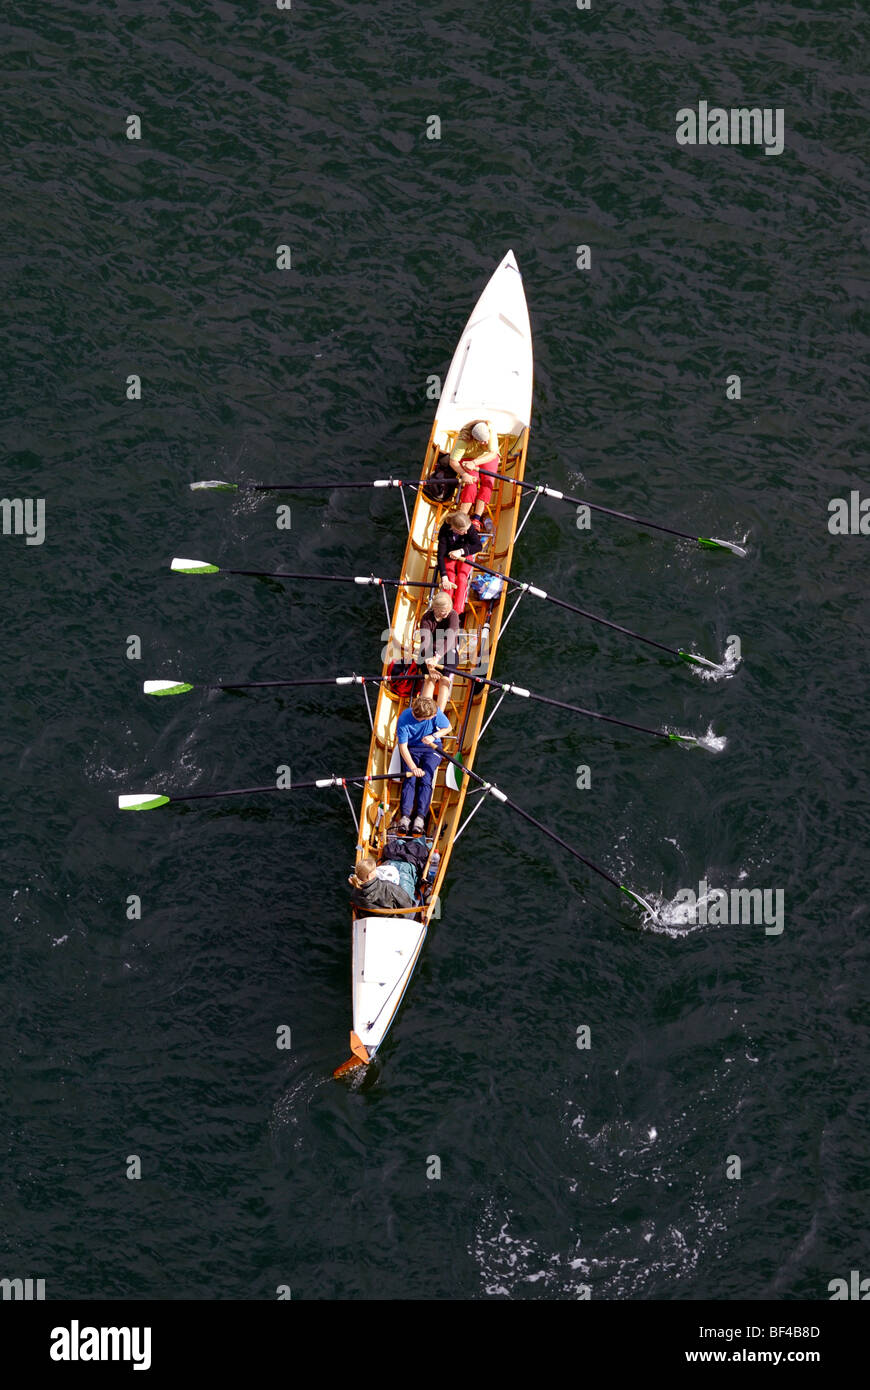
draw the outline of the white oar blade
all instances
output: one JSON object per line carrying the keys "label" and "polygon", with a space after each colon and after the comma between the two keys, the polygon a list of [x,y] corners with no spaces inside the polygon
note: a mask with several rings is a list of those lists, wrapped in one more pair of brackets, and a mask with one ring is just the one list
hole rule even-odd
{"label": "white oar blade", "polygon": [[189,574],[203,574],[220,572],[218,567],[207,562],[187,558],[177,557],[171,561],[171,568],[174,572]]}
{"label": "white oar blade", "polygon": [[234,483],[221,480],[204,480],[193,482],[189,485],[191,490],[211,490],[234,491],[239,490],[239,485]]}
{"label": "white oar blade", "polygon": [[186,693],[195,688],[190,683],[167,680],[151,680],[143,682],[143,691],[146,695],[159,696],[168,696]]}
{"label": "white oar blade", "polygon": [[445,774],[445,782],[447,787],[451,790],[458,791],[461,783],[462,775],[462,769],[457,767],[453,762],[449,762]]}
{"label": "white oar blade", "polygon": [[149,810],[169,803],[170,798],[164,795],[151,792],[139,794],[126,794],[118,796],[118,810],[135,811]]}

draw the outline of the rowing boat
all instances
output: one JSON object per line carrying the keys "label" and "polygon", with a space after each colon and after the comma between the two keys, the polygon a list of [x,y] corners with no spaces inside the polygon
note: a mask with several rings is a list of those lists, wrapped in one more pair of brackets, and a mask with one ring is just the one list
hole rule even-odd
{"label": "rowing boat", "polygon": [[[520,515],[531,412],[533,369],[531,330],[521,275],[512,251],[508,252],[489,280],[462,333],[444,383],[424,458],[384,658],[384,677],[392,660],[404,653],[437,584],[437,536],[444,515],[455,503],[434,503],[422,490],[442,451],[449,450],[459,431],[473,419],[489,419],[499,436],[501,481],[496,484],[487,511],[492,527],[486,553],[486,566],[504,576],[509,575]],[[477,806],[462,820],[470,778],[444,760],[436,775],[425,843],[429,852],[422,872],[423,898],[414,908],[357,916],[352,922],[352,1004],[351,1057],[334,1072],[338,1076],[372,1062],[395,1018],[423,948],[431,921],[440,915],[440,898],[454,844]],[[470,588],[457,673],[446,712],[457,738],[451,754],[464,769],[472,769],[484,723],[489,685],[461,678],[463,670],[491,679],[505,614],[508,586],[504,583],[495,599],[478,598]],[[358,854],[385,860],[391,827],[399,814],[399,781],[382,780],[399,768],[395,723],[407,702],[383,680],[374,712],[366,777],[380,780],[366,781],[359,820]]]}
{"label": "rowing boat", "polygon": [[[170,569],[186,575],[228,575],[307,583],[316,581],[376,586],[384,597],[388,627],[380,676],[340,675],[196,684],[174,677],[145,681],[145,694],[162,697],[202,690],[232,690],[325,685],[362,686],[373,729],[366,773],[292,782],[283,778],[263,786],[165,794],[162,790],[118,794],[119,810],[142,812],[172,803],[338,787],[345,792],[357,829],[357,853],[407,872],[417,901],[407,910],[370,910],[352,922],[352,1003],[351,1056],[334,1075],[366,1067],[377,1054],[395,1017],[421,953],[431,920],[440,916],[441,894],[453,847],[487,796],[503,804],[642,910],[645,921],[662,923],[657,906],[542,823],[473,768],[478,743],[505,696],[511,694],[679,745],[722,751],[726,740],[649,726],[565,702],[492,676],[500,638],[526,593],[680,661],[725,676],[735,668],[636,632],[510,574],[514,545],[541,496],[700,544],[703,548],[746,556],[744,545],[725,539],[698,535],[524,480],[532,397],[531,333],[521,277],[512,251],[507,253],[476,304],[451,361],[417,485],[397,478],[313,482],[253,483],[217,479],[192,482],[191,490],[273,492],[317,488],[409,488],[417,493],[412,517],[401,493],[409,534],[400,578],[227,568],[206,561],[175,557]],[[498,435],[499,464],[488,512],[488,542],[471,563],[478,574],[487,576],[479,592],[470,589],[456,677],[447,710],[456,745],[445,753],[434,782],[429,824],[414,845],[425,862],[418,878],[407,864],[395,863],[408,855],[407,839],[390,834],[399,809],[401,776],[396,725],[404,703],[390,677],[391,660],[406,653],[437,579],[437,538],[446,504],[434,503],[426,493],[435,465],[463,427],[482,418],[492,421]],[[358,820],[348,788],[361,786],[364,798]],[[385,594],[387,585],[397,587],[397,599],[391,616]],[[496,707],[486,716],[489,689],[499,690]],[[367,686],[380,692],[372,715]],[[478,797],[471,811],[465,807],[471,795]],[[523,493],[530,498],[521,518]],[[505,614],[509,589],[514,603]]]}

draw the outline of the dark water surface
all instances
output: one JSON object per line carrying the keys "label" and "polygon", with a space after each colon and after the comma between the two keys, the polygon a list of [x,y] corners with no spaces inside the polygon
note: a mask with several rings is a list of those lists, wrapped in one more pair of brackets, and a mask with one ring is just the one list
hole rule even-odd
{"label": "dark water surface", "polygon": [[[868,537],[828,534],[828,499],[864,488],[867,403],[866,11],[857,5],[712,3],[440,5],[294,2],[291,13],[222,0],[34,6],[4,6],[5,102],[3,402],[4,495],[47,499],[45,544],[3,535],[2,1085],[5,1137],[0,1175],[0,1277],[45,1277],[49,1297],[272,1299],[282,1283],[298,1298],[577,1298],[827,1298],[827,1281],[867,1265],[868,1005]],[[289,532],[276,529],[275,503],[188,491],[195,477],[309,481],[418,472],[433,413],[425,379],[442,373],[476,295],[509,246],[523,271],[536,344],[536,391],[528,476],[693,531],[748,540],[744,561],[600,518],[583,533],[569,508],[543,500],[517,546],[515,574],[666,642],[719,656],[736,633],[745,659],[730,679],[712,681],[529,598],[505,635],[498,675],[640,722],[726,735],[722,754],[685,750],[507,701],[479,751],[478,767],[607,870],[663,901],[700,882],[784,890],[786,929],[702,924],[638,933],[630,905],[495,803],[484,808],[457,847],[443,908],[372,1088],[353,1092],[329,1078],[345,1055],[350,1016],[347,875],[355,836],[340,792],[117,814],[117,793],[268,783],[283,762],[300,778],[364,770],[369,731],[360,695],[332,690],[145,701],[143,678],[224,679],[376,670],[383,610],[371,590],[170,576],[174,553],[246,567],[395,572],[405,540],[396,494],[297,495]],[[785,108],[786,150],[677,147],[674,113],[699,101]],[[574,269],[578,244],[592,246],[592,271]],[[727,374],[742,376],[742,400],[725,400]],[[124,398],[129,374],[142,376],[142,401]],[[277,245],[291,246],[292,271],[275,269]],[[142,117],[142,140],[124,137],[128,114]],[[279,1025],[292,1028],[292,1052],[275,1049]],[[127,1155],[141,1156],[142,1181],[127,1180]]]}

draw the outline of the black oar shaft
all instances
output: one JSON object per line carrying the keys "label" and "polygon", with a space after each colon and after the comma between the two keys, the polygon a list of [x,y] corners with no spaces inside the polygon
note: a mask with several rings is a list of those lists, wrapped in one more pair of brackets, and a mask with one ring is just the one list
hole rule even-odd
{"label": "black oar shaft", "polygon": [[541,598],[598,624],[619,632],[677,657],[681,656],[679,650],[638,633],[625,627],[554,596],[536,587],[502,574],[474,561],[469,561],[473,567],[505,580],[507,584],[524,591],[532,592],[535,596]]}
{"label": "black oar shaft", "polygon": [[[619,881],[606,871],[583,855],[497,788],[494,789],[499,793],[498,798],[523,818],[564,849],[587,867],[621,891],[625,891]],[[446,753],[441,755],[454,764],[461,772],[470,776],[486,788],[494,786],[475,771],[466,767],[457,759]]]}
{"label": "black oar shaft", "polygon": [[[422,682],[431,678],[426,671],[415,674],[403,674],[399,677],[388,675],[356,675],[345,677],[330,677],[208,683],[199,688],[229,691],[247,689],[299,688],[335,685],[345,686],[381,684],[397,679],[413,682]],[[453,674],[459,678],[509,693],[520,695],[531,700],[597,720],[671,741],[671,736],[665,731],[641,725],[530,691],[513,683],[494,680],[466,671],[457,670]]]}
{"label": "black oar shaft", "polygon": [[170,798],[172,803],[200,799],[217,799],[278,791],[292,791],[304,789],[321,788],[332,785],[352,784],[397,779],[402,775],[398,773],[388,773],[371,775],[363,774],[345,777],[327,777],[309,781],[292,783],[290,787],[279,787],[275,783],[259,786],[221,791],[175,795]]}
{"label": "black oar shaft", "polygon": [[339,684],[344,685],[383,683],[395,679],[414,681],[424,681],[430,677],[424,671],[418,674],[404,675],[400,677],[388,676],[357,676],[345,678],[338,677],[293,679],[289,680],[254,681],[227,682],[205,685],[206,689],[226,690],[291,687],[306,687]]}
{"label": "black oar shaft", "polygon": [[389,585],[399,587],[421,587],[428,588],[432,586],[432,581],[416,581],[397,579],[385,579],[374,576],[351,576],[331,575],[291,572],[276,572],[254,571],[243,569],[220,568],[222,573],[240,576],[327,582],[340,582],[358,584],[364,587],[367,583],[376,586]]}
{"label": "black oar shaft", "polygon": [[605,618],[601,617],[557,597],[547,594],[546,599],[554,604],[596,623],[629,636],[646,644],[679,657],[678,650],[667,645],[656,641]]}
{"label": "black oar shaft", "polygon": [[[669,735],[664,731],[640,725],[620,719],[529,691],[527,695],[530,699],[572,712],[578,713],[591,718],[655,736],[669,741]],[[478,676],[471,676],[470,679],[499,689],[513,690],[511,683],[501,682]]]}
{"label": "black oar shaft", "polygon": [[544,495],[550,495],[570,505],[581,505],[595,511],[682,538],[697,541],[697,536],[642,518],[576,497],[540,485],[527,483],[513,477],[496,473],[492,475],[498,479],[513,483],[524,490],[540,492]]}
{"label": "black oar shaft", "polygon": [[262,484],[242,483],[238,484],[239,489],[265,491],[285,491],[296,490],[329,491],[337,489],[360,489],[378,487],[382,488],[411,486],[411,484],[399,479],[388,480],[347,482],[327,482],[303,484]]}

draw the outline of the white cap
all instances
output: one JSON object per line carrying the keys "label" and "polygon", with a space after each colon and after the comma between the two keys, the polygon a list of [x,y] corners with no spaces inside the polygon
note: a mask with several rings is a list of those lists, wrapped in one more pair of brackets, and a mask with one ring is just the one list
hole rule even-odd
{"label": "white cap", "polygon": [[471,432],[473,439],[479,442],[488,442],[490,437],[490,431],[487,423],[482,421],[475,424]]}

